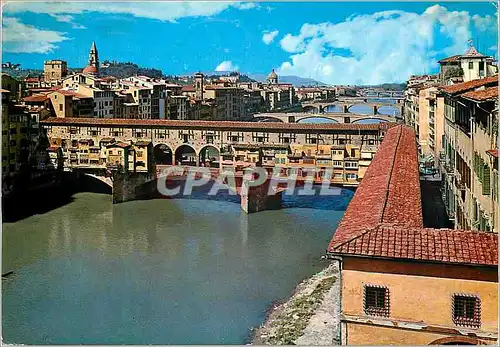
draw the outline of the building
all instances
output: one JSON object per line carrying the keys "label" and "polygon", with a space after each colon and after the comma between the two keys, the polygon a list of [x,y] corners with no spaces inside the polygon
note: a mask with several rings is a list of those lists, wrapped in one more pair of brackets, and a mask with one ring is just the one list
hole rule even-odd
{"label": "building", "polygon": [[62,60],[49,60],[44,62],[44,82],[58,81],[57,82],[62,80],[68,75],[67,62]]}
{"label": "building", "polygon": [[278,76],[273,68],[272,70],[268,76],[267,76],[266,80],[268,84],[278,84]]}
{"label": "building", "polygon": [[24,112],[24,108],[16,105],[9,99],[10,91],[1,88],[2,98],[2,173],[3,177],[9,174],[13,174],[19,171],[21,167],[27,165],[30,157],[30,153],[36,144],[31,143],[32,128],[30,115]]}
{"label": "building", "polygon": [[8,95],[8,99],[12,101],[16,101],[21,99],[22,95],[22,83],[18,80],[10,75],[6,73],[2,73],[2,78],[1,85],[2,89],[4,89],[9,91]]}
{"label": "building", "polygon": [[99,72],[99,65],[98,50],[97,50],[95,42],[93,42],[89,53],[89,58],[88,65],[81,71],[85,74],[88,74],[98,76]]}
{"label": "building", "polygon": [[[59,118],[55,117],[41,122],[47,133],[52,145],[61,146],[66,159],[71,157],[71,151],[75,151],[74,161],[65,161],[65,166],[88,165],[86,161],[81,163],[80,153],[91,149],[83,146],[79,141],[99,146],[100,154],[111,141],[133,145],[130,150],[137,151],[137,143],[144,141],[152,142],[153,154],[152,161],[159,165],[171,165],[180,161],[192,165],[206,164],[207,159],[214,165],[230,166],[234,167],[253,166],[264,163],[271,168],[273,163],[285,169],[306,167],[333,168],[336,161],[340,162],[337,179],[338,184],[352,186],[358,185],[377,148],[385,131],[392,124],[371,124],[367,125],[345,124],[306,124],[202,121],[117,119],[75,118]],[[102,161],[92,167],[100,170],[106,166]],[[135,153],[131,160],[138,161],[138,157]],[[208,148],[213,151],[209,154],[205,154]],[[333,156],[335,152],[339,152],[335,160]],[[317,179],[323,174],[318,173]]]}
{"label": "building", "polygon": [[242,88],[234,87],[228,87],[212,85],[204,87],[204,101],[212,103],[217,107],[213,119],[220,120],[243,120],[245,116],[244,92]]}
{"label": "building", "polygon": [[493,58],[484,55],[478,52],[472,43],[469,49],[464,55],[456,55],[443,59],[438,62],[440,65],[440,71],[439,76],[442,82],[445,83],[451,78],[456,77],[460,77],[464,83],[472,80],[489,77],[498,73],[498,66],[494,64]]}
{"label": "building", "polygon": [[147,77],[148,76],[134,76],[125,80],[132,82],[134,86],[144,87],[148,89],[150,94],[149,100],[150,104],[150,119],[165,119],[167,114],[167,107],[166,103],[167,95],[167,85],[166,81]]}
{"label": "building", "polygon": [[457,229],[467,229],[498,232],[499,223],[498,208],[498,142],[497,138],[498,130],[498,75],[449,86],[442,89],[444,97],[444,113],[445,117],[443,147],[440,157],[441,161],[440,170],[442,175],[443,197],[449,216],[454,222]]}
{"label": "building", "polygon": [[498,242],[496,234],[466,230],[432,229],[423,226],[416,142],[414,133],[410,128],[401,125],[388,129],[378,151],[349,205],[328,247],[327,256],[338,265],[340,284],[340,340],[343,345],[419,345],[496,344],[498,336]]}

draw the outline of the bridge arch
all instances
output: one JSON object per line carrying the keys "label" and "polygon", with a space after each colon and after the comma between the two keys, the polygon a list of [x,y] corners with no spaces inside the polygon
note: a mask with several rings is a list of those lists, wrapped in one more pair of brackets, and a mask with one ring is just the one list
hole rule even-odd
{"label": "bridge arch", "polygon": [[322,108],[322,106],[320,105],[306,105],[302,108],[304,112],[308,112],[314,111],[311,113],[317,112],[315,113],[320,113]]}
{"label": "bridge arch", "polygon": [[165,165],[173,165],[173,154],[174,154],[172,150],[167,144],[161,143],[156,145],[155,145],[153,149],[153,157],[156,164]]}
{"label": "bridge arch", "polygon": [[265,116],[254,116],[255,119],[258,119],[259,122],[265,122],[271,120],[273,120],[279,122],[284,122],[283,120],[277,117]]}
{"label": "bridge arch", "polygon": [[481,341],[475,338],[463,336],[449,336],[451,337],[446,337],[438,339],[428,344],[431,345],[481,345],[486,344]]}
{"label": "bridge arch", "polygon": [[325,115],[319,114],[315,115],[307,116],[302,117],[297,120],[297,123],[308,123],[302,121],[313,119],[322,119],[327,120],[333,123],[339,123],[339,121],[330,116],[330,117]]}
{"label": "bridge arch", "polygon": [[389,122],[386,120],[381,118],[375,117],[367,117],[365,118],[357,119],[351,122],[351,123],[364,124],[373,124],[385,122]]}
{"label": "bridge arch", "polygon": [[197,153],[194,147],[188,144],[182,144],[175,149],[175,164],[178,165],[193,166],[197,166]]}
{"label": "bridge arch", "polygon": [[198,156],[198,165],[201,166],[219,167],[220,159],[220,150],[216,147],[213,145],[209,144],[204,146],[200,149]]}

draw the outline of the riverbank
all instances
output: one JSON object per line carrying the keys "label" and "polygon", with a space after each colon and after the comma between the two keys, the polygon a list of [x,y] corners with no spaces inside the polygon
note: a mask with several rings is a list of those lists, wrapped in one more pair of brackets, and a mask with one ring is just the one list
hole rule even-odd
{"label": "riverbank", "polygon": [[336,345],[340,344],[340,285],[338,263],[334,262],[312,277],[301,282],[295,289],[291,297],[285,302],[275,305],[270,308],[268,315],[263,325],[256,329],[251,344],[258,345]]}

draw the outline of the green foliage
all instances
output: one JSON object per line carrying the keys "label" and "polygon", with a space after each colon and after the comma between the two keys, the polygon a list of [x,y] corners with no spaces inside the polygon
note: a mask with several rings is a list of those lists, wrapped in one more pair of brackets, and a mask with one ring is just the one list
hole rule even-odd
{"label": "green foliage", "polygon": [[100,75],[105,76],[113,76],[117,78],[124,78],[136,75],[141,75],[153,78],[160,78],[164,76],[161,70],[154,69],[150,68],[142,68],[135,64],[130,62],[124,63],[114,63],[107,67],[102,67],[100,70]]}
{"label": "green foliage", "polygon": [[451,78],[454,77],[460,77],[464,75],[463,69],[459,66],[455,66],[450,68],[444,74],[445,79]]}

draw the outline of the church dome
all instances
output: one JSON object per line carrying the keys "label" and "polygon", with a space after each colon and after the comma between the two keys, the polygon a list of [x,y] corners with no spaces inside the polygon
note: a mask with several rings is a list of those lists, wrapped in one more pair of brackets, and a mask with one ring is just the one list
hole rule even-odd
{"label": "church dome", "polygon": [[268,74],[267,79],[276,79],[278,77],[274,70],[274,68],[269,75]]}
{"label": "church dome", "polygon": [[94,66],[89,65],[85,67],[82,72],[84,73],[93,74],[97,74],[97,68]]}

